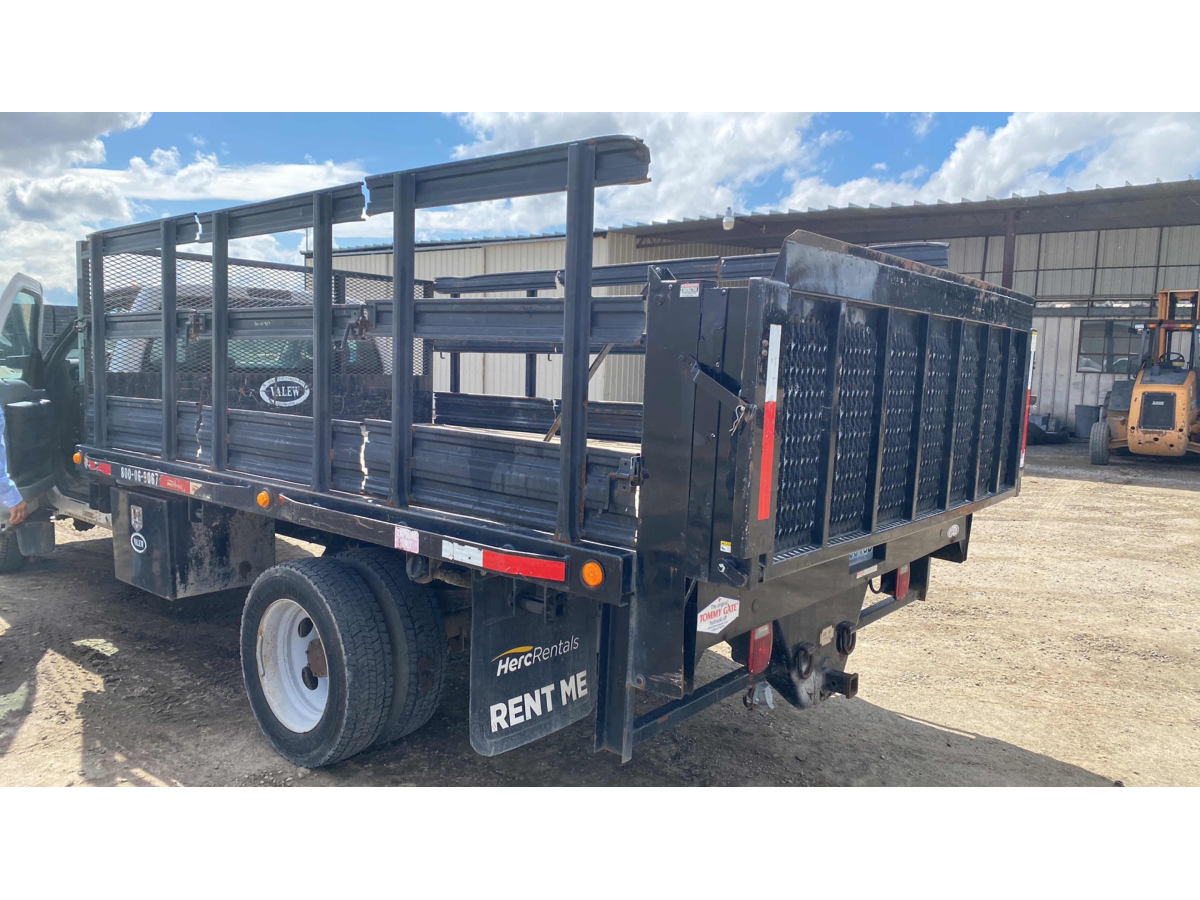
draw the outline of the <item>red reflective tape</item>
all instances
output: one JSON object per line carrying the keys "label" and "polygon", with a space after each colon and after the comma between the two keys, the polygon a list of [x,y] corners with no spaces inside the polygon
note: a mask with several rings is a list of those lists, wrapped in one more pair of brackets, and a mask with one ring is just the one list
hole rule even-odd
{"label": "red reflective tape", "polygon": [[110,476],[112,475],[111,464],[103,462],[98,462],[89,458],[87,461],[87,468],[105,475]]}
{"label": "red reflective tape", "polygon": [[482,556],[483,568],[498,572],[560,582],[566,582],[566,561],[532,557],[520,556],[484,549]]}
{"label": "red reflective tape", "polygon": [[1022,430],[1020,462],[1020,467],[1023,468],[1025,459],[1027,437],[1031,395],[1031,390],[1027,390],[1025,409],[1025,415]]}
{"label": "red reflective tape", "polygon": [[770,502],[773,474],[775,441],[776,410],[777,406],[776,402],[767,402],[764,411],[764,433],[760,475],[758,509],[758,520],[764,520],[770,518]]}

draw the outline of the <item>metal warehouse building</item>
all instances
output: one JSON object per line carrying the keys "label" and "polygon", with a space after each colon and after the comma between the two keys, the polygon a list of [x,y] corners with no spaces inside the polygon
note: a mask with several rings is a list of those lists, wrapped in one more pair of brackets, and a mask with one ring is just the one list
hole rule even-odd
{"label": "metal warehouse building", "polygon": [[[594,265],[775,252],[787,234],[800,229],[863,245],[918,240],[946,241],[950,270],[1014,288],[1039,300],[1033,324],[1038,333],[1033,379],[1034,411],[1060,417],[1074,430],[1076,405],[1100,405],[1116,377],[1122,377],[1139,349],[1127,333],[1129,321],[1151,317],[1156,290],[1200,288],[1200,181],[1186,181],[1028,196],[947,203],[838,208],[738,215],[731,230],[724,230],[720,217],[625,226],[595,233]],[[565,241],[561,234],[418,244],[416,275],[422,279],[563,268]],[[461,391],[520,395],[526,392],[525,357],[520,354],[464,354],[456,363]],[[603,362],[591,384],[592,399],[641,401],[641,358],[614,355]],[[391,275],[390,245],[336,250],[336,268]],[[539,395],[556,397],[562,374],[557,358],[541,357],[536,362]],[[434,360],[435,390],[451,389],[451,362],[447,353]]]}

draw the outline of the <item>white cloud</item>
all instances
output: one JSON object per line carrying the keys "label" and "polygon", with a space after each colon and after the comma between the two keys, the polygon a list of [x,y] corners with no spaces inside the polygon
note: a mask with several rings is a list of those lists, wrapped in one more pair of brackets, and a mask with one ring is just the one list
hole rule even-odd
{"label": "white cloud", "polygon": [[[221,163],[216,154],[196,149],[188,160],[175,147],[154,149],[147,159],[135,156],[123,167],[112,167],[102,138],[115,132],[142,127],[150,116],[141,113],[5,114],[0,115],[0,281],[20,270],[41,280],[49,288],[74,290],[74,243],[95,230],[155,216],[163,203],[195,202],[199,211],[236,203],[272,198],[361,180],[365,172],[358,163],[308,160],[305,164],[256,164],[236,166]],[[297,263],[295,241],[268,235],[234,243],[230,253]],[[205,144],[203,137],[186,135],[197,149]]]}
{"label": "white cloud", "polygon": [[1127,180],[1135,184],[1151,182],[1157,177],[1176,181],[1200,171],[1200,113],[1016,113],[1003,126],[991,132],[975,127],[959,138],[953,151],[924,182],[917,183],[926,173],[922,165],[906,172],[897,180],[862,178],[835,185],[813,176],[795,178],[785,204],[796,208],[878,203],[969,199],[982,200],[985,196],[1006,197],[1015,192],[1022,195],[1065,191],[1067,187],[1120,186]]}
{"label": "white cloud", "polygon": [[[652,153],[651,184],[599,190],[595,217],[598,225],[719,215],[727,206],[793,208],[921,202],[1081,188],[1184,178],[1200,172],[1200,114],[1018,113],[994,131],[974,127],[960,136],[946,159],[889,176],[888,161],[875,162],[864,176],[844,181],[829,178],[827,148],[852,136],[824,126],[824,118],[805,113],[709,114],[592,113],[586,114],[464,114],[456,117],[471,137],[453,152],[460,159],[608,133],[628,133],[644,138]],[[144,125],[144,114],[0,116],[0,279],[20,270],[67,291],[74,287],[74,242],[93,230],[157,215],[165,202],[205,210],[361,180],[364,167],[354,159],[232,165],[219,141],[220,154],[196,146],[159,148],[127,161],[107,160],[104,135]],[[528,233],[560,227],[566,216],[563,194],[419,212],[419,237]],[[233,248],[235,254],[295,262],[302,236],[258,237]],[[335,237],[342,245],[391,240],[391,216],[337,226]],[[761,185],[781,178],[785,186],[776,198],[763,198]],[[894,148],[893,166],[904,148]]]}
{"label": "white cloud", "polygon": [[934,125],[936,113],[930,112],[912,114],[911,126],[914,134],[919,138],[923,138],[927,135]]}

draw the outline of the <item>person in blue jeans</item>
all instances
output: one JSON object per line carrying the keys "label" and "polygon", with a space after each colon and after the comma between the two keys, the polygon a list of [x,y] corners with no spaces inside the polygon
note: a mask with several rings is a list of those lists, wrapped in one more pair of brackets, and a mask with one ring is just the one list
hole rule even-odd
{"label": "person in blue jeans", "polygon": [[27,513],[27,506],[20,493],[15,483],[8,473],[6,439],[5,435],[6,425],[2,404],[0,404],[0,503],[9,509],[10,525],[15,526],[19,525],[25,520]]}

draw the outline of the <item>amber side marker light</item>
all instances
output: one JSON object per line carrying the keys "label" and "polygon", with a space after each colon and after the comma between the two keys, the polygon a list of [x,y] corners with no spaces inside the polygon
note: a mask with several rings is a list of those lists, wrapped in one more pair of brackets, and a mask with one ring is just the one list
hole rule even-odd
{"label": "amber side marker light", "polygon": [[584,584],[591,588],[596,588],[602,585],[604,578],[604,571],[601,565],[592,559],[584,563],[581,572],[581,578]]}
{"label": "amber side marker light", "polygon": [[75,465],[81,465],[83,461],[83,457],[81,452],[77,451],[72,455],[72,460]]}
{"label": "amber side marker light", "polygon": [[265,509],[270,507],[271,503],[271,496],[269,492],[265,490],[258,492],[256,498],[256,502],[260,507]]}

